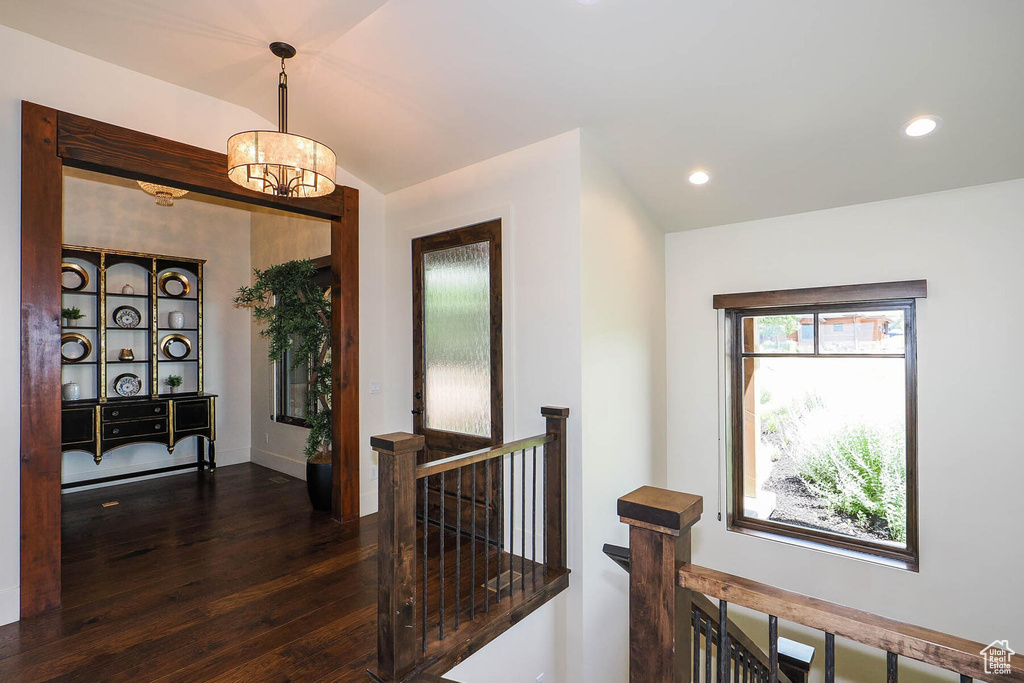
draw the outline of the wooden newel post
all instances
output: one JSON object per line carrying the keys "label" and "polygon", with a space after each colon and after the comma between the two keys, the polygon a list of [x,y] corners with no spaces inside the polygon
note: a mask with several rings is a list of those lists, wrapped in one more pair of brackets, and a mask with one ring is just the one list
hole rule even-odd
{"label": "wooden newel post", "polygon": [[642,487],[618,500],[618,513],[622,522],[630,525],[630,571],[629,618],[630,622],[629,683],[680,683],[691,680],[691,619],[692,603],[690,591],[678,587],[678,567],[690,560],[691,546],[690,527],[701,518],[703,497],[651,487]]}
{"label": "wooden newel post", "polygon": [[415,624],[416,616],[416,455],[424,446],[424,437],[401,432],[371,437],[371,446],[378,454],[379,477],[378,486],[378,596],[377,629],[378,666],[381,674],[393,679],[399,679],[412,668],[419,654]]}
{"label": "wooden newel post", "polygon": [[546,525],[544,531],[545,563],[549,568],[560,569],[566,568],[567,544],[566,530],[567,522],[566,443],[567,445],[566,422],[569,415],[569,409],[560,407],[542,407],[541,412],[546,419],[546,434],[554,439],[544,446],[544,468]]}

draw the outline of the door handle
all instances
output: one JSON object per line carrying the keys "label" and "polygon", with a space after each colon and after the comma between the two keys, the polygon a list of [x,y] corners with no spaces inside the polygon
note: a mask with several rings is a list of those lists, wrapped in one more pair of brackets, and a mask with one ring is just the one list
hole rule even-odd
{"label": "door handle", "polygon": [[423,413],[423,410],[418,408],[416,409],[414,409],[410,412],[414,415],[418,415]]}

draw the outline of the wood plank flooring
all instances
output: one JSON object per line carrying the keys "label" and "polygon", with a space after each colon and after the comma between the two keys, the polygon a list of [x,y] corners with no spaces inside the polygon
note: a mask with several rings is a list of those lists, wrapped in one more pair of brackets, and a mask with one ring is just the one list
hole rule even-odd
{"label": "wood plank flooring", "polygon": [[345,524],[333,523],[328,514],[311,511],[303,482],[252,464],[219,468],[215,476],[182,475],[70,494],[63,497],[63,609],[0,628],[0,681],[164,681],[168,682],[207,681],[368,681],[365,670],[376,658],[376,516]]}

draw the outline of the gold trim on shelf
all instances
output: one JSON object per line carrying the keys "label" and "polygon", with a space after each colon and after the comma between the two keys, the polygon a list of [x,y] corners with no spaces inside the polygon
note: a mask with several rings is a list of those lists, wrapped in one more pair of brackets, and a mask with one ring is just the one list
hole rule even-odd
{"label": "gold trim on shelf", "polygon": [[150,331],[151,347],[150,364],[151,380],[150,385],[152,398],[157,398],[159,393],[158,348],[158,326],[159,322],[158,315],[157,266],[157,259],[152,257],[149,275],[150,279],[148,293],[150,301]]}
{"label": "gold trim on shelf", "polygon": [[101,406],[97,405],[95,408],[95,438],[96,452],[94,455],[94,462],[98,465],[102,462],[101,434]]}
{"label": "gold trim on shelf", "polygon": [[[159,281],[159,286],[160,290],[165,296],[173,298],[186,298],[191,290],[191,285],[186,275],[183,273],[175,271],[167,271],[160,276]],[[182,286],[182,291],[177,294],[173,294],[167,290],[167,284],[173,281],[177,282]]]}
{"label": "gold trim on shelf", "polygon": [[156,258],[161,260],[180,261],[197,264],[206,262],[206,259],[199,259],[188,257],[120,250],[92,246],[64,244],[62,249],[66,250],[96,253],[102,253],[143,258]]}
{"label": "gold trim on shelf", "polygon": [[[83,290],[88,286],[90,279],[88,273],[85,268],[78,264],[70,262],[61,262],[61,289],[65,292],[79,292]],[[72,287],[68,287],[63,284],[63,274],[67,272],[73,273],[79,276],[80,280],[79,285]]]}
{"label": "gold trim on shelf", "polygon": [[199,393],[204,393],[204,361],[203,328],[203,312],[204,308],[203,299],[203,277],[204,263],[197,264],[198,273],[197,282],[197,333],[197,388]]}
{"label": "gold trim on shelf", "polygon": [[[69,332],[61,335],[61,357],[63,362],[67,364],[76,364],[84,361],[91,355],[93,348],[91,341],[82,334]],[[74,342],[79,344],[83,350],[83,354],[78,357],[69,357],[64,354],[63,346]]]}
{"label": "gold trim on shelf", "polygon": [[97,305],[98,309],[98,338],[99,342],[98,361],[98,378],[97,395],[101,404],[105,404],[107,400],[107,327],[107,286],[106,255],[101,252],[99,256]]}
{"label": "gold trim on shelf", "polygon": [[[181,334],[171,334],[164,337],[160,344],[160,349],[164,356],[173,361],[180,361],[188,358],[192,351],[192,344],[189,338]],[[187,350],[185,354],[179,356],[171,353],[170,350],[171,345],[176,342],[183,344]]]}

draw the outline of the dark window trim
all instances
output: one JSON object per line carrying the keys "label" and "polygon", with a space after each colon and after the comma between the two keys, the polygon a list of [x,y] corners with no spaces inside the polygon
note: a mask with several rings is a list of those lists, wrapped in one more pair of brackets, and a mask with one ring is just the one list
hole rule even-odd
{"label": "dark window trim", "polygon": [[[784,306],[729,307],[725,312],[727,355],[726,361],[727,439],[727,490],[729,494],[727,524],[729,530],[791,542],[829,552],[851,555],[914,571],[919,571],[919,526],[917,468],[917,385],[916,299],[904,297],[866,301],[834,301]],[[784,523],[745,517],[743,511],[742,445],[744,441],[742,359],[751,357],[854,358],[904,357],[906,371],[907,539],[905,548],[880,542],[858,539],[843,535]],[[817,313],[830,310],[839,311],[875,310],[901,308],[905,311],[904,332],[905,354],[818,354],[818,335]],[[815,346],[813,354],[743,353],[742,331],[738,322],[745,316],[805,313],[815,313]],[[831,288],[844,291],[849,288]],[[918,291],[926,291],[926,285]]]}
{"label": "dark window trim", "polygon": [[[286,397],[284,390],[287,378],[286,358],[281,358],[276,364],[274,376],[276,391],[274,422],[305,428],[309,428],[305,419],[292,416],[287,414]],[[331,256],[324,256],[310,259],[317,270],[312,279],[314,284],[322,288],[326,292],[331,288]]]}
{"label": "dark window trim", "polygon": [[875,301],[927,298],[927,280],[909,280],[891,282],[781,290],[771,290],[756,292],[713,295],[713,309],[756,308],[782,306],[812,306],[836,303],[844,303],[848,304]]}

